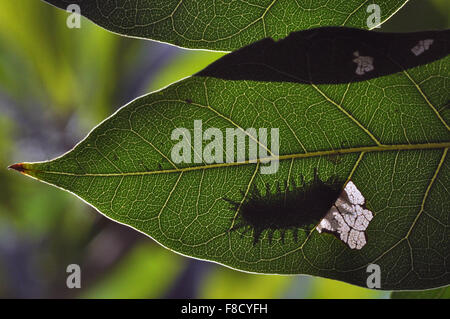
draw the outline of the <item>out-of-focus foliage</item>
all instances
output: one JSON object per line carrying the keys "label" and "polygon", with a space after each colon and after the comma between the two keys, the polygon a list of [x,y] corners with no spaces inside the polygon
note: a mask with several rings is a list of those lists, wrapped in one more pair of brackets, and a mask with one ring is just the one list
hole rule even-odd
{"label": "out-of-focus foliage", "polygon": [[148,245],[144,243],[139,243],[132,249],[128,253],[116,266],[104,275],[98,276],[98,282],[90,289],[80,295],[84,298],[158,298],[168,293],[172,282],[180,273],[183,268],[183,261],[181,257],[155,245]]}
{"label": "out-of-focus foliage", "polygon": [[[155,244],[150,239],[126,227],[111,222],[71,195],[7,171],[7,165],[24,158],[34,161],[48,159],[68,151],[96,124],[114,111],[110,106],[118,107],[138,96],[160,88],[200,70],[222,54],[178,49],[167,45],[121,37],[110,33],[83,19],[81,29],[67,29],[66,24],[66,13],[34,0],[0,1],[0,297],[226,297],[308,298],[351,297],[362,298],[387,297],[387,293],[365,289],[330,280],[311,277],[254,275],[235,271],[210,263],[193,260],[176,255]],[[412,0],[379,30],[381,31],[409,31],[432,28],[445,28],[449,26],[449,0]],[[82,272],[82,287],[79,291],[66,289],[66,266],[71,263],[81,264]]]}
{"label": "out-of-focus foliage", "polygon": [[152,82],[150,81],[149,92],[165,87],[179,80],[192,75],[206,67],[216,60],[225,55],[225,53],[204,51],[179,50],[176,58],[170,61],[164,66]]}

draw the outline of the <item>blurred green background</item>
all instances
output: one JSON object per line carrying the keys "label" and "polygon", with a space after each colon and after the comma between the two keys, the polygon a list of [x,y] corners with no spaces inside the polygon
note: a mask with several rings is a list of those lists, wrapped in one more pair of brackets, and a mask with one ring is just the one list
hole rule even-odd
{"label": "blurred green background", "polygon": [[[70,194],[22,176],[5,168],[9,165],[17,162],[48,160],[68,151],[96,125],[122,105],[141,95],[160,88],[196,72],[220,57],[222,53],[185,50],[165,44],[122,37],[109,33],[84,18],[80,29],[66,28],[67,13],[37,0],[1,0],[0,5],[0,297],[19,298],[285,298],[389,298],[389,292],[370,290],[331,280],[307,276],[289,276],[257,275],[238,272],[212,263],[190,259],[166,250],[145,236],[126,227],[110,221]],[[412,0],[378,31],[409,31],[449,28],[450,0]],[[80,264],[82,271],[82,289],[68,289],[66,285],[66,266],[73,263]]]}

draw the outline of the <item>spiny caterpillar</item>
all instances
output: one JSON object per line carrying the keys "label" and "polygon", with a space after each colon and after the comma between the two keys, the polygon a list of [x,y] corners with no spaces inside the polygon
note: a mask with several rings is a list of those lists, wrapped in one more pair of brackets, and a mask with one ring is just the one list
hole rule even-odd
{"label": "spiny caterpillar", "polygon": [[242,203],[223,198],[231,204],[233,209],[238,212],[231,231],[244,228],[242,235],[253,229],[253,245],[257,244],[263,232],[267,231],[269,242],[271,242],[275,231],[279,231],[283,244],[286,231],[291,230],[295,241],[298,240],[298,229],[310,230],[312,225],[316,225],[327,213],[334,204],[342,192],[343,182],[339,181],[336,177],[332,177],[326,181],[322,181],[319,177],[315,168],[314,173],[314,177],[310,182],[305,182],[302,175],[300,185],[296,185],[294,180],[288,186],[288,182],[284,182],[283,189],[280,187],[280,183],[276,183],[276,192],[272,192],[269,184],[266,184],[266,189],[263,194],[254,184],[246,196],[241,192],[245,199]]}

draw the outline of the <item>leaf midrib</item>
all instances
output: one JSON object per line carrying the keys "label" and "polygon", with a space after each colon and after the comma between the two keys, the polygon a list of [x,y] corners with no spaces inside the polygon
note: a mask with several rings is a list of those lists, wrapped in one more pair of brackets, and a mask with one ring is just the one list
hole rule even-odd
{"label": "leaf midrib", "polygon": [[24,167],[23,174],[30,175],[26,172],[35,172],[59,175],[86,177],[103,177],[126,176],[130,176],[151,175],[169,173],[177,173],[208,169],[221,168],[253,164],[276,160],[280,161],[292,159],[339,155],[355,153],[363,153],[393,151],[421,150],[440,149],[446,149],[450,148],[450,142],[441,142],[437,143],[409,144],[401,144],[387,145],[383,144],[374,146],[367,146],[350,148],[333,150],[326,150],[313,152],[289,154],[284,155],[263,157],[256,160],[250,160],[228,163],[223,163],[193,166],[181,168],[150,171],[127,172],[109,173],[75,173],[37,169],[26,166],[35,164],[37,163],[23,163]]}

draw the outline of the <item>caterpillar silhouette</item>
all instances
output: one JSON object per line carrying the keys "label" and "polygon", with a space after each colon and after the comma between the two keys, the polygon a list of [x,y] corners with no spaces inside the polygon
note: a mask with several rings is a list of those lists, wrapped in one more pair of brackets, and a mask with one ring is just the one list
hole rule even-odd
{"label": "caterpillar silhouette", "polygon": [[[256,245],[260,239],[263,232],[267,231],[269,242],[272,242],[273,236],[276,231],[279,232],[283,244],[287,230],[292,232],[294,240],[298,241],[298,232],[300,228],[306,231],[311,229],[323,218],[334,204],[341,193],[344,183],[336,177],[331,177],[326,181],[321,181],[315,168],[313,180],[305,183],[303,175],[299,186],[293,180],[289,186],[287,182],[283,183],[283,190],[280,186],[280,182],[276,184],[276,192],[271,192],[270,185],[266,184],[266,189],[264,194],[254,185],[249,191],[245,199],[242,203],[225,198],[223,199],[231,204],[232,208],[238,212],[233,226],[229,231],[234,231],[240,229],[244,229],[242,235],[246,234],[248,231],[253,230],[253,244]],[[241,191],[243,197],[245,193]]]}

